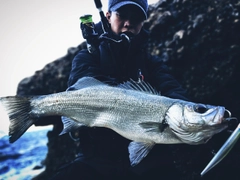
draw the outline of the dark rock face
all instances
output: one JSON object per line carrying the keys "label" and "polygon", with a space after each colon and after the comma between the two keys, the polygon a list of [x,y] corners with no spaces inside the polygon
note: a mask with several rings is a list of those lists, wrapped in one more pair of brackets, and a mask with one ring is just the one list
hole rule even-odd
{"label": "dark rock face", "polygon": [[[144,25],[150,32],[149,53],[160,56],[169,66],[173,74],[188,92],[193,101],[208,104],[224,106],[231,111],[234,117],[240,117],[240,111],[238,110],[240,106],[240,84],[240,63],[239,59],[240,55],[240,0],[235,0],[161,0],[157,3],[149,7],[149,18]],[[35,73],[34,76],[22,80],[19,84],[17,93],[20,95],[31,95],[48,94],[63,91],[67,88],[67,81],[71,66],[71,61],[78,51],[87,46],[83,43],[77,47],[69,49],[67,55],[45,66],[42,70]],[[176,170],[181,172],[182,176],[175,179],[200,179],[200,173],[225,141],[231,135],[225,131],[213,137],[207,144],[197,146],[183,145],[170,145],[173,154]],[[68,135],[58,137],[58,133],[62,127],[59,116],[58,117],[45,118],[43,122],[37,125],[55,124],[53,131],[48,133],[49,142],[48,145],[49,150],[45,161],[46,167],[46,171],[37,177],[40,179],[53,174],[57,167],[74,159],[78,146],[78,144],[69,139]],[[204,176],[201,179],[239,179],[238,174],[240,167],[240,146],[237,144],[226,158],[219,164]]]}
{"label": "dark rock face", "polygon": [[173,73],[188,91],[191,96],[195,99],[201,101],[203,100],[211,103],[215,100],[217,104],[221,104],[221,100],[227,96],[217,98],[220,94],[224,94],[234,86],[235,78],[237,75],[238,62],[239,44],[240,37],[238,33],[240,29],[239,14],[239,1],[220,1],[204,0],[202,1],[186,0],[184,1],[161,1],[155,6],[150,9],[154,13],[150,13],[150,17],[145,25],[151,32],[151,43],[149,51],[162,57],[169,65],[172,69]]}

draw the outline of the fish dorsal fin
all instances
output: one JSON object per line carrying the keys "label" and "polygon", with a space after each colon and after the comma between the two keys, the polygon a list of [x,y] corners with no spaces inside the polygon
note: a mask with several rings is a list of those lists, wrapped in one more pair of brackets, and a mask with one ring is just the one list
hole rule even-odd
{"label": "fish dorsal fin", "polygon": [[134,90],[143,92],[152,94],[156,95],[160,95],[160,93],[148,83],[144,81],[142,81],[138,82],[131,79],[130,80],[130,81],[125,82],[119,85],[118,86],[118,87],[126,89]]}
{"label": "fish dorsal fin", "polygon": [[134,142],[131,142],[128,147],[130,163],[131,163],[131,166],[134,166],[140,163],[143,159],[144,158],[146,157],[155,144],[153,143]]}
{"label": "fish dorsal fin", "polygon": [[83,77],[81,78],[74,84],[67,89],[67,91],[70,90],[76,90],[86,88],[91,86],[104,85],[108,85],[92,77]]}

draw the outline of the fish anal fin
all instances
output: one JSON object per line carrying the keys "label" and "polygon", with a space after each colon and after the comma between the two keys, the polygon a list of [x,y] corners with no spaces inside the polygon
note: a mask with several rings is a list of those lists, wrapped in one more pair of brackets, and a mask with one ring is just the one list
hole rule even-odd
{"label": "fish anal fin", "polygon": [[134,166],[140,163],[148,154],[155,144],[156,143],[151,143],[135,142],[131,142],[128,147],[130,163],[131,163],[131,166]]}
{"label": "fish anal fin", "polygon": [[85,125],[80,123],[79,123],[70,118],[63,116],[61,117],[63,124],[63,129],[61,133],[58,135],[63,135],[63,134],[71,132],[76,130]]}

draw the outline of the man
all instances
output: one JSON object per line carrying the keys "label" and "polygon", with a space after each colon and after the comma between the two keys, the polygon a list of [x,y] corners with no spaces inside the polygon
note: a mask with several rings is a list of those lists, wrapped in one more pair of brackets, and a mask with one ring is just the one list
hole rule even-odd
{"label": "man", "polygon": [[[69,87],[73,85],[78,79],[86,76],[95,78],[110,85],[117,85],[130,79],[147,81],[163,95],[173,98],[186,99],[186,93],[179,84],[169,73],[167,68],[158,57],[150,56],[147,52],[147,46],[148,34],[143,28],[143,24],[147,17],[147,13],[148,5],[147,0],[136,0],[132,1],[116,0],[109,0],[108,7],[108,11],[105,15],[110,26],[110,31],[102,37],[96,52],[90,53],[86,50],[80,51],[73,60],[72,67],[68,83]],[[126,178],[137,179],[146,178],[151,179],[153,176],[160,179],[165,177],[170,178],[174,171],[174,167],[171,158],[171,154],[168,149],[167,145],[156,145],[142,162],[135,167],[131,167],[129,161],[128,146],[130,141],[119,135],[110,129],[102,128],[86,128],[79,129],[80,139],[80,148],[79,157],[71,164],[60,172],[55,179],[86,179],[121,179]],[[96,31],[100,34],[102,33],[101,24],[96,24]]]}

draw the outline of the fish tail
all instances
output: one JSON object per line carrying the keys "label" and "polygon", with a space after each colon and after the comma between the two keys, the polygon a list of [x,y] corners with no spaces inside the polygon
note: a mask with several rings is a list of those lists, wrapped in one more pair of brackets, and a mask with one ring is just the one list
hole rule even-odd
{"label": "fish tail", "polygon": [[31,97],[10,96],[9,96],[8,97],[4,97],[0,98],[0,102],[2,103],[8,114],[10,122],[9,129],[9,142],[12,143],[14,142],[22,136],[27,130],[30,126],[32,126],[35,121],[34,119],[30,118],[31,106]]}

